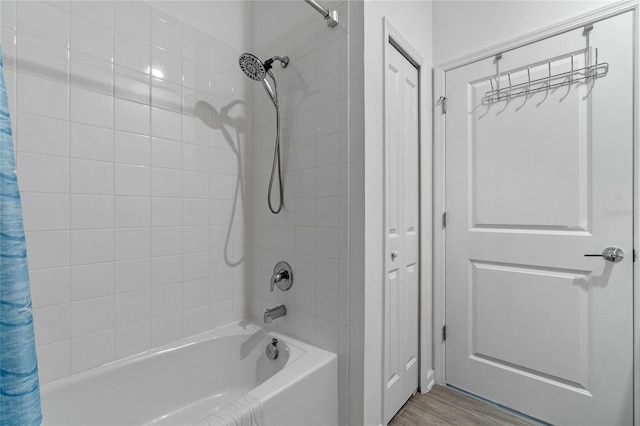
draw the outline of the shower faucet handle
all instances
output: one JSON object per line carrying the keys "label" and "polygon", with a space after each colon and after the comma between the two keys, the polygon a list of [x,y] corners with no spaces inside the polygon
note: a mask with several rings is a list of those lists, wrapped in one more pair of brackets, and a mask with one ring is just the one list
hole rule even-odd
{"label": "shower faucet handle", "polygon": [[276,283],[278,283],[283,280],[288,280],[289,278],[289,274],[287,270],[281,269],[281,270],[274,274],[273,275],[271,280],[270,291],[273,292]]}
{"label": "shower faucet handle", "polygon": [[289,290],[293,283],[293,275],[292,270],[290,266],[287,262],[282,261],[278,262],[274,268],[270,283],[270,290],[272,293],[276,285],[277,285],[280,290],[285,291]]}

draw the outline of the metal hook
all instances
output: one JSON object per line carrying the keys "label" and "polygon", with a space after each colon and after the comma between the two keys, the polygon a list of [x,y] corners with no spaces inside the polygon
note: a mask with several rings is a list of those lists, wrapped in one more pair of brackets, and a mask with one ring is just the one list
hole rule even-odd
{"label": "metal hook", "polygon": [[571,55],[571,69],[570,80],[570,84],[573,84],[574,68],[574,55]]}

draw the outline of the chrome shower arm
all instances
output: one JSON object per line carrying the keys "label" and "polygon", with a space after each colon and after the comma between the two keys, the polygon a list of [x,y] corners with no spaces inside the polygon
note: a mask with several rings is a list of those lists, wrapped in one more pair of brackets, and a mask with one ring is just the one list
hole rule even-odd
{"label": "chrome shower arm", "polygon": [[289,57],[287,56],[282,57],[278,56],[274,56],[269,60],[272,62],[276,60],[280,62],[282,67],[283,68],[284,68],[288,65],[289,61]]}
{"label": "chrome shower arm", "polygon": [[338,14],[336,10],[331,11],[325,8],[321,5],[315,0],[305,0],[306,4],[307,3],[323,16],[326,21],[328,27],[333,27],[337,26],[339,22],[338,18]]}

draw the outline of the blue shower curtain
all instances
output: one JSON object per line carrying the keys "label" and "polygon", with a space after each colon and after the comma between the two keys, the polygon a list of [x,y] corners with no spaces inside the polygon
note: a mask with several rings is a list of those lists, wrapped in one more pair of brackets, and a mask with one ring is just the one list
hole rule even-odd
{"label": "blue shower curtain", "polygon": [[37,362],[35,345],[28,268],[20,198],[15,168],[11,126],[5,81],[0,50],[0,425],[40,425],[42,418],[41,413]]}

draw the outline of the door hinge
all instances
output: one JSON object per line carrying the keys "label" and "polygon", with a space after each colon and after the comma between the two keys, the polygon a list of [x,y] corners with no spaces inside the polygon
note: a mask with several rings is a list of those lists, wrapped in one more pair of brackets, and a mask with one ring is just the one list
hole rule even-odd
{"label": "door hinge", "polygon": [[442,108],[442,113],[445,114],[446,114],[447,110],[447,100],[445,96],[440,96],[437,102],[436,101],[436,105],[440,104]]}
{"label": "door hinge", "polygon": [[445,211],[442,215],[442,227],[445,228],[446,228],[447,222],[447,214]]}
{"label": "door hinge", "polygon": [[446,331],[446,326],[445,324],[442,328],[442,340],[445,341],[446,341],[447,334]]}

